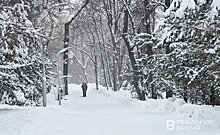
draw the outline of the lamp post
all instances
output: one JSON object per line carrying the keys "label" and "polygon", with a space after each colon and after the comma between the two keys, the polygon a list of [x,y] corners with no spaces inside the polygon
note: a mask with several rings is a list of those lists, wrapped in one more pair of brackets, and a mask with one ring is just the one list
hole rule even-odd
{"label": "lamp post", "polygon": [[43,91],[42,89],[43,101],[43,107],[46,107],[47,106],[46,91],[46,80],[45,65],[45,57],[44,50],[45,46],[43,43],[42,54],[42,64],[43,72],[42,79],[42,83]]}
{"label": "lamp post", "polygon": [[[60,76],[59,73],[60,75],[58,65],[57,63],[57,72],[58,82],[58,97],[59,105],[61,105],[61,101],[63,93],[62,94],[62,89],[60,80]],[[59,61],[59,53],[57,56],[57,62]]]}
{"label": "lamp post", "polygon": [[43,107],[46,107],[47,105],[46,92],[46,81],[45,68],[45,64],[43,59]]}

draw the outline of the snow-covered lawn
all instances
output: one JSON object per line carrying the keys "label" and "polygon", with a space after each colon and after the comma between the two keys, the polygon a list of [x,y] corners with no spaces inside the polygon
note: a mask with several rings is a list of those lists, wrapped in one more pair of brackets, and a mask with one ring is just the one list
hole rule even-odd
{"label": "snow-covered lawn", "polygon": [[131,98],[130,93],[125,91],[115,92],[105,90],[102,86],[99,91],[95,90],[95,86],[91,83],[86,98],[81,97],[81,87],[78,85],[69,85],[69,96],[65,97],[68,100],[62,100],[62,106],[59,106],[52,92],[48,96],[48,107],[44,108],[29,108],[11,107],[4,105],[0,105],[0,135],[220,135],[220,107],[202,106],[198,106],[186,104],[181,100],[168,99],[166,100],[159,100],[155,101],[150,99],[145,102],[142,102]]}

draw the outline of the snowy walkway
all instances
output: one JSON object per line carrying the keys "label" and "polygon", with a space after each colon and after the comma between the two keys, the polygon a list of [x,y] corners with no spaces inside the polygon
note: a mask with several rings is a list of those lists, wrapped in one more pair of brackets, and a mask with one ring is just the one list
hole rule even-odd
{"label": "snowy walkway", "polygon": [[172,119],[172,115],[168,113],[153,112],[149,112],[147,109],[137,105],[125,100],[119,100],[109,95],[102,92],[98,92],[90,87],[90,89],[86,98],[81,97],[81,89],[79,85],[70,85],[70,93],[66,100],[62,102],[62,106],[59,106],[53,101],[54,99],[53,95],[48,95],[50,96],[49,100],[48,98],[49,104],[47,108],[36,108],[16,109],[0,111],[0,135],[191,135],[217,135],[218,131],[214,131],[210,134],[210,129],[204,129],[193,131],[166,131],[166,121]]}

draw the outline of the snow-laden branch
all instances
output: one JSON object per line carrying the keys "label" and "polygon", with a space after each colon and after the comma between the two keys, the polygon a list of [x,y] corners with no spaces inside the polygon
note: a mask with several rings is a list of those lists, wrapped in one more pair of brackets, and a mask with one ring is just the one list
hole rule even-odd
{"label": "snow-laden branch", "polygon": [[84,66],[84,65],[76,55],[76,54],[72,52],[73,55],[79,64],[83,69],[85,69]]}
{"label": "snow-laden branch", "polygon": [[68,24],[72,23],[73,19],[74,21],[75,19],[80,13],[87,5],[89,2],[89,0],[86,0],[85,4],[80,8],[76,14],[72,17],[68,23],[70,23]]}
{"label": "snow-laden branch", "polygon": [[4,65],[0,65],[0,69],[15,69],[28,66],[32,65],[34,63],[29,63],[27,64],[16,64]]}
{"label": "snow-laden branch", "polygon": [[48,40],[52,39],[53,38],[44,35],[40,33],[39,34],[40,29],[37,29],[33,27],[28,26],[24,26],[20,24],[9,22],[8,21],[7,25],[12,25],[17,28],[25,31],[28,33],[32,33],[35,34],[35,35]]}
{"label": "snow-laden branch", "polygon": [[63,49],[57,53],[57,57],[62,53],[63,53],[67,50],[70,50],[72,52],[70,49],[73,49],[74,48],[83,52],[88,56],[93,63],[95,63],[95,62],[89,53],[82,49],[74,46],[70,46],[72,47],[68,47]]}
{"label": "snow-laden branch", "polygon": [[62,53],[63,53],[69,49],[73,47],[66,47],[68,48],[64,48],[57,53],[57,57],[58,56]]}

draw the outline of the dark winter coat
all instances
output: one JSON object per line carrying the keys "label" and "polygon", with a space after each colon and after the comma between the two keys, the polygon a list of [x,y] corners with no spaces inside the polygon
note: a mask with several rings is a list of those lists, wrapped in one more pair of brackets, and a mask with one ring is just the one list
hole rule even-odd
{"label": "dark winter coat", "polygon": [[85,83],[83,83],[82,86],[81,86],[83,91],[86,91],[87,89],[87,84]]}

